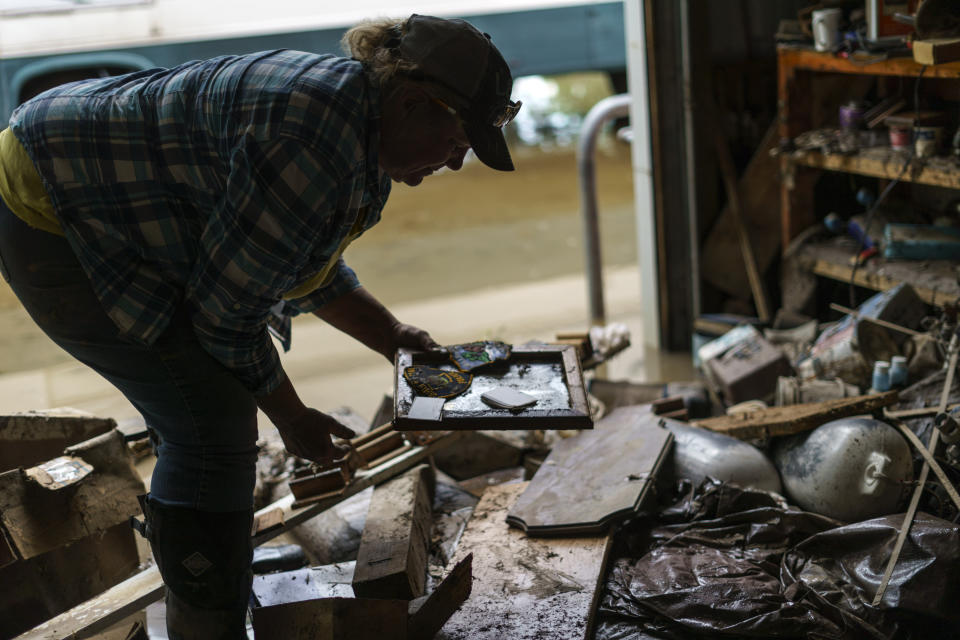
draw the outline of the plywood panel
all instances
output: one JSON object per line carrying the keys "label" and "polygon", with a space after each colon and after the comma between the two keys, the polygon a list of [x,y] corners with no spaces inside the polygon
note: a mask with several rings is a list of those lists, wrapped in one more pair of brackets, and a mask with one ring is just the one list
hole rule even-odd
{"label": "plywood panel", "polygon": [[672,442],[673,435],[659,424],[659,418],[645,409],[623,406],[598,422],[595,429],[560,442],[555,446],[507,517],[509,524],[522,528],[532,535],[595,535],[607,529],[611,523],[636,511],[647,496]]}

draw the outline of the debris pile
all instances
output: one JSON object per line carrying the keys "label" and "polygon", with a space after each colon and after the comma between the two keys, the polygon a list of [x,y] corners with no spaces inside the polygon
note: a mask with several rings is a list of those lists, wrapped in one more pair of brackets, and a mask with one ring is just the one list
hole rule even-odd
{"label": "debris pile", "polygon": [[[955,374],[960,346],[954,309],[935,316],[904,286],[877,295],[827,326],[809,319],[772,329],[744,323],[701,345],[696,354],[703,379],[680,383],[639,383],[591,378],[590,369],[618,350],[590,344],[591,334],[566,334],[554,344],[468,343],[455,350],[459,363],[440,353],[403,353],[397,359],[395,391],[368,422],[346,407],[332,412],[358,433],[344,458],[323,468],[290,456],[277,441],[263,440],[258,468],[255,570],[250,626],[258,638],[532,639],[773,637],[868,638],[948,638],[956,626],[960,537],[960,415],[960,385]],[[91,619],[127,614],[162,587],[152,566],[119,585],[125,595],[104,605],[105,594],[43,625],[88,630]],[[93,477],[98,463],[71,466],[56,460],[17,477],[58,492],[51,475],[69,467]],[[494,387],[508,388],[536,400],[507,408],[481,399]],[[434,416],[416,418],[409,413],[419,397],[439,399]],[[469,372],[464,389],[443,371]]]}

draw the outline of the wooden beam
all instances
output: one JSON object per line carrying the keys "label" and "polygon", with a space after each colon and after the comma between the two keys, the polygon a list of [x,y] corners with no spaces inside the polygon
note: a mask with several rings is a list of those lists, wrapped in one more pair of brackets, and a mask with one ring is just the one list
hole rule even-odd
{"label": "wooden beam", "polygon": [[869,316],[862,316],[858,310],[849,308],[835,303],[831,303],[829,308],[850,315],[856,319],[861,320],[889,329],[898,333],[915,337],[924,340],[937,340],[938,338],[928,333],[924,333],[887,321]]}
{"label": "wooden beam", "polygon": [[949,477],[937,461],[931,451],[929,451],[915,433],[911,430],[900,420],[893,420],[894,424],[921,455],[924,459],[926,464],[930,466],[941,482],[944,489],[954,503],[957,509],[960,510],[960,494],[953,485]]}
{"label": "wooden beam", "polygon": [[[163,582],[155,565],[143,571],[98,596],[70,610],[19,636],[15,640],[72,640],[99,632],[149,604],[161,599],[165,593]],[[459,439],[462,432],[451,432],[421,447],[416,447],[386,464],[359,473],[342,493],[301,508],[293,508],[294,497],[289,495],[258,511],[254,517],[263,516],[277,508],[283,510],[283,525],[254,536],[254,544],[258,545],[276,537],[338,503],[370,487],[394,477]]]}
{"label": "wooden beam", "polygon": [[377,487],[374,491],[360,543],[352,585],[356,596],[367,598],[395,598],[411,600],[424,594],[432,515],[432,506],[435,487],[435,473],[431,465],[423,464]]}
{"label": "wooden beam", "polygon": [[771,319],[769,304],[762,276],[758,267],[749,233],[743,219],[741,200],[737,175],[732,156],[726,139],[718,121],[714,134],[715,148],[728,199],[728,208],[737,237],[753,300],[759,319],[765,323]]}
{"label": "wooden beam", "polygon": [[789,435],[813,429],[829,421],[845,417],[871,413],[888,406],[895,404],[899,401],[898,391],[894,390],[885,393],[849,398],[842,398],[819,402],[767,408],[748,413],[741,413],[695,421],[691,424],[742,439],[761,439],[773,436]]}
{"label": "wooden beam", "polygon": [[[779,216],[775,214],[780,204],[780,161],[769,152],[777,147],[779,140],[777,124],[773,122],[770,126],[739,179],[737,189],[741,199],[743,221],[755,243],[754,247],[758,269],[763,274],[778,254],[781,237]],[[723,291],[740,298],[747,298],[751,292],[748,274],[745,267],[741,269],[739,234],[728,202],[711,228],[704,244],[701,262],[701,276],[708,282]]]}
{"label": "wooden beam", "polygon": [[[885,409],[884,415],[889,418],[902,420],[920,417],[932,416],[940,412],[940,407],[920,407],[922,408],[889,411]],[[960,408],[960,404],[954,404],[948,406],[946,410],[951,411]]]}

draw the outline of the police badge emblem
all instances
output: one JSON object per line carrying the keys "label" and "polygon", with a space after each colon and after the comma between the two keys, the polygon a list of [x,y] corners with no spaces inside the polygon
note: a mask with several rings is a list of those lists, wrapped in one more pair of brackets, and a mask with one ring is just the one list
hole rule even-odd
{"label": "police badge emblem", "polygon": [[478,341],[450,346],[448,350],[453,361],[461,371],[468,371],[501,360],[509,360],[511,353],[511,346],[501,341],[491,341]]}
{"label": "police badge emblem", "polygon": [[470,387],[473,378],[472,374],[459,371],[447,370],[425,365],[413,365],[405,368],[403,372],[404,377],[417,394],[430,397],[450,398],[458,395]]}

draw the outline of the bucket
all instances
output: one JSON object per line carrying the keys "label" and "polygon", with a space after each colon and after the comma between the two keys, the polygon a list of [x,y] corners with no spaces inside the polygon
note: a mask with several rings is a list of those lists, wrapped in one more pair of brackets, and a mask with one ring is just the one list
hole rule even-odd
{"label": "bucket", "polygon": [[889,133],[890,145],[893,150],[898,151],[904,151],[909,150],[911,142],[910,130],[903,127],[889,127]]}

